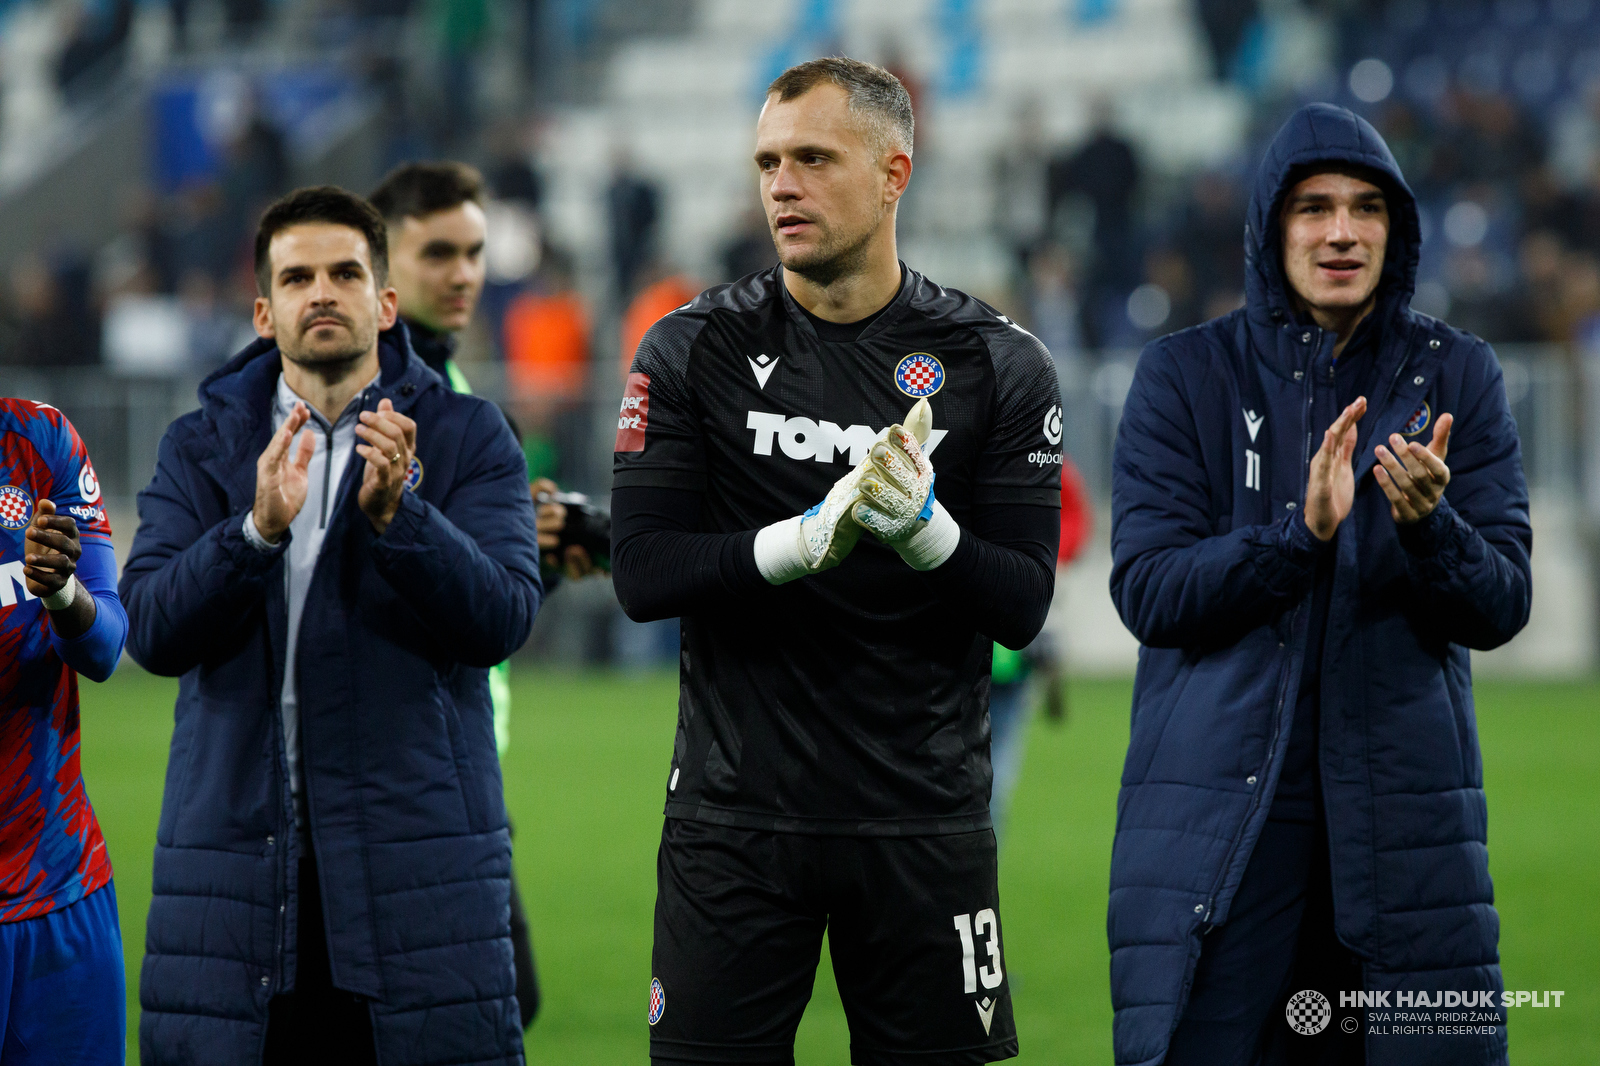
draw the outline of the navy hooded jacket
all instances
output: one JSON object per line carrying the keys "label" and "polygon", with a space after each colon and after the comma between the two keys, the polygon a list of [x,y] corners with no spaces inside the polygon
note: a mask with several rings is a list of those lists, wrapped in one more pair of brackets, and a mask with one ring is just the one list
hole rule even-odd
{"label": "navy hooded jacket", "polygon": [[[522,455],[500,411],[483,400],[454,393],[412,353],[402,326],[380,338],[380,380],[364,401],[370,411],[385,397],[416,422],[418,471],[389,527],[379,537],[355,502],[365,460],[352,454],[308,592],[297,654],[302,771],[335,985],[370,1000],[379,1059],[387,1065],[523,1062],[509,926],[510,849],[486,672],[524,643],[542,599],[534,517]],[[154,480],[138,497],[141,523],[119,587],[131,622],[128,651],[147,670],[181,678],[158,835],[141,986],[141,1058],[145,1065],[260,1062],[269,998],[295,985],[298,841],[293,822],[280,711],[286,633],[285,545],[265,554],[244,540],[242,517],[253,506],[257,459],[268,443],[281,356],[270,339],[255,343],[200,385],[201,409],[175,420],[161,442]]]}
{"label": "navy hooded jacket", "polygon": [[[1224,922],[1278,784],[1304,663],[1314,574],[1323,553],[1332,553],[1332,581],[1321,658],[1318,757],[1326,814],[1338,938],[1361,959],[1367,991],[1500,990],[1498,927],[1487,863],[1486,814],[1467,650],[1500,646],[1523,628],[1529,613],[1531,532],[1518,438],[1495,357],[1485,342],[1408,308],[1421,244],[1415,201],[1386,145],[1370,125],[1341,108],[1313,104],[1294,115],[1274,139],[1259,172],[1246,228],[1247,299],[1240,311],[1151,343],[1142,354],[1124,411],[1114,456],[1112,594],[1123,621],[1142,643],[1112,861],[1108,930],[1117,1064],[1159,1064],[1182,1012],[1206,930]],[[1278,212],[1284,192],[1315,163],[1353,163],[1377,172],[1386,190],[1392,227],[1370,335],[1376,385],[1358,429],[1354,507],[1328,546],[1315,540],[1301,518],[1310,461],[1331,419],[1311,419],[1317,389],[1330,389],[1334,334],[1298,319],[1285,291]],[[1374,447],[1398,431],[1427,443],[1434,418],[1449,411],[1455,418],[1447,459],[1453,478],[1432,516],[1401,528],[1373,475]],[[1367,1061],[1375,1066],[1503,1063],[1507,1041],[1503,1025],[1485,1036],[1367,1037]]]}

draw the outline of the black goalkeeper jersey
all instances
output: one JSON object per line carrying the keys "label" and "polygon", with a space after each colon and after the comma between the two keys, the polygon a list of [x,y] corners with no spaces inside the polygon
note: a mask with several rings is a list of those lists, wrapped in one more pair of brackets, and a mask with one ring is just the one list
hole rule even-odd
{"label": "black goalkeeper jersey", "polygon": [[[900,293],[853,341],[822,342],[775,268],[706,292],[657,323],[639,344],[619,416],[614,487],[692,490],[702,495],[701,531],[713,534],[755,530],[806,511],[864,456],[881,428],[901,421],[920,396],[933,406],[933,432],[925,447],[936,473],[935,494],[964,530],[989,507],[1060,508],[1061,410],[1053,363],[1040,341],[985,304],[904,268]],[[934,572],[914,572],[893,550],[865,535],[838,568],[779,586],[761,585],[731,605],[697,609],[683,616],[679,721],[667,793],[666,816],[774,831],[893,835],[967,832],[990,826],[987,703],[992,645],[959,607],[940,597]]]}

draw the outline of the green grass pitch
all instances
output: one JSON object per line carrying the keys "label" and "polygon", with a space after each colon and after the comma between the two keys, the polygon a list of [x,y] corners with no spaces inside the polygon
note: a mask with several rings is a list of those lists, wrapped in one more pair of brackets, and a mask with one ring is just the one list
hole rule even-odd
{"label": "green grass pitch", "polygon": [[[647,1063],[647,1010],[655,854],[676,713],[676,677],[568,673],[514,668],[513,742],[504,767],[509,807],[517,826],[516,861],[531,918],[546,1003],[527,1040],[529,1062],[571,1065]],[[1478,710],[1490,811],[1490,856],[1502,926],[1501,954],[1509,989],[1565,990],[1560,1009],[1516,1008],[1510,1018],[1513,1061],[1524,1064],[1594,1064],[1600,1056],[1600,683],[1479,684]],[[1005,944],[1024,1064],[1111,1063],[1104,911],[1117,782],[1127,735],[1128,682],[1078,680],[1070,685],[1071,719],[1060,729],[1036,720],[1001,868]],[[130,1062],[137,1053],[137,989],[151,862],[176,685],[126,664],[107,685],[83,684],[83,769],[116,869],[129,982]],[[797,1061],[805,1066],[847,1064],[847,1029],[824,953],[814,997],[798,1036]]]}

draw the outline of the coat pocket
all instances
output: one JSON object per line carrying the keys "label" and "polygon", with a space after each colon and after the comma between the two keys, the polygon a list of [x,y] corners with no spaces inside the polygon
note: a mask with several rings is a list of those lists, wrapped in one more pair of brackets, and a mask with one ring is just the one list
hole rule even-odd
{"label": "coat pocket", "polygon": [[175,846],[174,834],[181,810],[188,793],[188,783],[192,780],[190,764],[194,743],[194,721],[200,709],[191,702],[180,698],[177,705],[174,728],[171,739],[157,833],[157,843],[168,847]]}
{"label": "coat pocket", "polygon": [[493,732],[493,724],[485,670],[463,668],[458,672],[473,676],[459,679],[455,685],[443,687],[439,693],[468,824],[472,832],[483,832],[504,827],[505,822],[501,780]]}

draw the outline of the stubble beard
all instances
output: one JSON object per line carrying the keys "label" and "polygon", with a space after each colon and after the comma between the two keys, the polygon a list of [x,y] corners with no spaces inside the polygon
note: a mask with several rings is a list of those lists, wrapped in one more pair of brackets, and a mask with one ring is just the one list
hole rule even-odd
{"label": "stubble beard", "polygon": [[1317,295],[1321,298],[1315,303],[1302,294],[1300,298],[1308,304],[1328,313],[1348,315],[1364,313],[1376,304],[1381,279],[1381,270],[1369,287],[1331,288]]}
{"label": "stubble beard", "polygon": [[1375,310],[1382,284],[1381,268],[1378,276],[1369,290],[1358,299],[1353,299],[1349,289],[1341,293],[1326,294],[1334,297],[1334,301],[1314,300],[1301,290],[1295,280],[1286,276],[1287,286],[1292,306],[1298,315],[1307,315],[1320,324],[1327,320],[1357,323]]}
{"label": "stubble beard", "polygon": [[779,260],[784,268],[825,289],[841,279],[861,273],[867,261],[869,244],[882,223],[886,212],[880,212],[874,223],[854,238],[837,236],[831,230],[824,233],[825,238],[818,246],[806,251],[784,250],[778,239],[776,227],[772,227]]}
{"label": "stubble beard", "polygon": [[280,352],[287,360],[330,383],[341,381],[352,372],[372,348],[372,336],[363,336],[362,331],[346,319],[352,338],[350,345],[329,349],[314,349],[307,342],[306,331],[299,332],[293,345],[285,345],[280,341]]}

